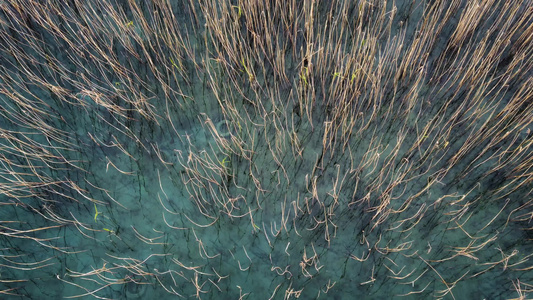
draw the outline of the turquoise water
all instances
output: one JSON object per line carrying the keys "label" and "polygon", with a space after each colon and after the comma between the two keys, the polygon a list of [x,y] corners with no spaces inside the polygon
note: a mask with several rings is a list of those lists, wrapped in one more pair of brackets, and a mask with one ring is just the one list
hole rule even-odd
{"label": "turquoise water", "polygon": [[467,2],[432,4],[421,1],[396,3],[288,1],[283,4],[234,1],[145,1],[34,2],[1,2],[0,53],[0,291],[5,299],[163,299],[186,298],[219,299],[431,299],[526,299],[533,283],[531,229],[532,106],[531,101],[531,19],[525,12],[532,7],[528,1],[496,3]]}

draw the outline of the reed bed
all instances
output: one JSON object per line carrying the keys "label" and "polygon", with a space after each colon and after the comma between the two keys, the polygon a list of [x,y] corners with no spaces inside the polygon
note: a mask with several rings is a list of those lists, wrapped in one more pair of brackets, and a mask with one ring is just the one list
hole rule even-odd
{"label": "reed bed", "polygon": [[119,0],[57,1],[15,0],[0,3],[0,294],[13,298],[50,298],[144,299],[149,298],[249,299],[340,298],[355,294],[367,299],[526,299],[533,290],[533,172],[533,42],[533,6],[531,1],[363,1]]}

